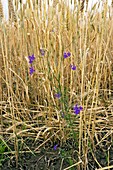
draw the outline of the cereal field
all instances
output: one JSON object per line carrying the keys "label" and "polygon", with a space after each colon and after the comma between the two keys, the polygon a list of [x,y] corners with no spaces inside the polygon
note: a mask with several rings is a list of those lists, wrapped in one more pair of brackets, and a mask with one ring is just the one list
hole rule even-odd
{"label": "cereal field", "polygon": [[4,12],[3,1],[0,1],[0,169],[5,170],[9,169],[14,170],[80,170],[106,170],[113,169],[113,1],[100,1],[89,7],[90,1],[62,0],[56,0],[52,1],[48,0],[39,1],[41,0],[16,1],[9,0],[7,8],[8,15]]}

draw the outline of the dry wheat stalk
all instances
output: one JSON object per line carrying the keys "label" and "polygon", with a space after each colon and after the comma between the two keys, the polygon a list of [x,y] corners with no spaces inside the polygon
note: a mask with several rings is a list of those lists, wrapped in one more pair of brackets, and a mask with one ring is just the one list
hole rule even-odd
{"label": "dry wheat stalk", "polygon": [[112,0],[111,5],[113,8],[113,0]]}
{"label": "dry wheat stalk", "polygon": [[0,2],[0,19],[4,18],[3,17],[3,9],[1,1]]}
{"label": "dry wheat stalk", "polygon": [[53,8],[55,8],[59,1],[60,0],[54,0],[53,3]]}
{"label": "dry wheat stalk", "polygon": [[85,0],[83,0],[81,3],[81,11],[83,11],[84,7]]}
{"label": "dry wheat stalk", "polygon": [[14,9],[13,3],[12,0],[9,0],[8,2],[9,14],[9,18],[14,21],[16,22],[17,20],[16,15]]}

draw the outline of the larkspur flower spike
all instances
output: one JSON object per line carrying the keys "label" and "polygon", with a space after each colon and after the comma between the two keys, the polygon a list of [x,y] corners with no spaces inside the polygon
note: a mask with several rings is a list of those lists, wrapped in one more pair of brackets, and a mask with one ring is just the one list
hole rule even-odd
{"label": "larkspur flower spike", "polygon": [[45,54],[45,50],[44,49],[40,49],[40,52],[43,57]]}
{"label": "larkspur flower spike", "polygon": [[71,53],[69,52],[67,52],[67,56],[70,57],[71,55]]}
{"label": "larkspur flower spike", "polygon": [[70,66],[72,70],[76,70],[76,66],[74,65],[70,65]]}
{"label": "larkspur flower spike", "polygon": [[56,150],[57,150],[58,146],[58,144],[57,144],[55,145],[54,145],[53,149]]}
{"label": "larkspur flower spike", "polygon": [[61,97],[61,93],[57,93],[54,95],[56,99],[57,97],[58,99]]}
{"label": "larkspur flower spike", "polygon": [[82,106],[78,107],[78,104],[76,104],[73,108],[73,110],[75,114],[79,114],[81,110],[83,110]]}
{"label": "larkspur flower spike", "polygon": [[29,62],[29,64],[32,64],[35,59],[34,54],[32,56],[28,56]]}
{"label": "larkspur flower spike", "polygon": [[68,57],[65,51],[63,55],[65,59],[66,58]]}
{"label": "larkspur flower spike", "polygon": [[36,70],[32,67],[30,67],[29,70],[30,75],[32,75],[35,71]]}
{"label": "larkspur flower spike", "polygon": [[65,59],[66,58],[67,58],[71,56],[71,53],[69,52],[66,53],[65,51],[63,55]]}

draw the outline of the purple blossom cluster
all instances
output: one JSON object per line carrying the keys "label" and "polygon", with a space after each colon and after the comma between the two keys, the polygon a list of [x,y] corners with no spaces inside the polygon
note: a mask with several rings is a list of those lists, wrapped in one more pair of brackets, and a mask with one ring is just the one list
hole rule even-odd
{"label": "purple blossom cluster", "polygon": [[30,67],[29,70],[30,75],[32,75],[35,71],[36,70],[32,67]]}
{"label": "purple blossom cluster", "polygon": [[57,97],[58,99],[61,97],[61,93],[57,93],[54,95],[56,99]]}
{"label": "purple blossom cluster", "polygon": [[71,64],[70,67],[72,70],[76,70],[76,66]]}
{"label": "purple blossom cluster", "polygon": [[69,52],[64,52],[63,57],[64,55],[64,59],[70,57],[71,55],[71,53]]}
{"label": "purple blossom cluster", "polygon": [[34,53],[33,55],[29,56],[28,55],[29,63],[30,64],[32,65],[29,67],[29,74],[32,75],[35,71],[34,66],[33,68],[32,64],[35,59]]}
{"label": "purple blossom cluster", "polygon": [[83,109],[82,106],[78,106],[78,104],[76,104],[73,108],[73,110],[76,115],[80,113],[80,111],[84,110]]}
{"label": "purple blossom cluster", "polygon": [[32,56],[28,56],[29,62],[29,64],[32,64],[35,59],[34,54]]}
{"label": "purple blossom cluster", "polygon": [[45,50],[44,49],[40,49],[40,52],[43,57],[45,54]]}
{"label": "purple blossom cluster", "polygon": [[58,146],[58,144],[56,144],[55,146],[54,144],[53,150],[57,150]]}

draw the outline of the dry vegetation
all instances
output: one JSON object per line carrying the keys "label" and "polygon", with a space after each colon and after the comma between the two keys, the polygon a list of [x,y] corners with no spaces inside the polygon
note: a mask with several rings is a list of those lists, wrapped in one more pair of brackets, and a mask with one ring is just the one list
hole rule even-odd
{"label": "dry vegetation", "polygon": [[[19,151],[19,142],[24,142],[25,138],[29,137],[35,142],[41,139],[45,140],[41,144],[34,149],[35,153],[39,151],[41,147],[45,145],[49,141],[54,142],[60,140],[61,144],[65,141],[70,138],[71,128],[72,128],[74,132],[79,134],[78,141],[78,158],[75,160],[74,165],[77,169],[88,169],[88,153],[90,152],[94,160],[98,165],[99,169],[103,169],[95,154],[95,150],[98,148],[104,150],[106,148],[108,155],[108,164],[106,170],[110,165],[113,169],[113,164],[110,164],[109,155],[109,150],[113,145],[112,141],[113,135],[113,18],[106,18],[107,9],[105,4],[104,10],[100,13],[94,13],[95,8],[85,16],[80,10],[80,5],[78,9],[72,12],[64,3],[60,2],[55,4],[55,8],[49,6],[48,13],[47,13],[44,7],[44,15],[42,20],[41,16],[41,10],[37,15],[37,10],[39,6],[36,3],[34,12],[28,7],[24,13],[24,17],[22,10],[18,13],[20,20],[12,24],[11,20],[7,23],[0,23],[0,124],[0,137],[2,142],[9,147],[8,151],[13,155],[15,154],[18,163]],[[29,65],[27,59],[28,56],[34,54],[36,58],[33,63],[35,71],[31,77],[29,74]],[[72,106],[77,103],[83,107],[83,111],[77,116],[73,114]],[[60,89],[66,99],[66,102],[61,102],[53,96]],[[64,114],[68,114],[73,122],[70,128],[67,120],[61,116],[61,110],[63,110]],[[63,52],[71,52],[71,57],[64,59],[63,56]],[[77,69],[74,71],[70,69],[70,64],[75,64]],[[40,49],[44,49],[45,55],[41,56]],[[11,149],[9,144],[14,145],[14,149]],[[29,146],[26,150],[32,152]]]}

